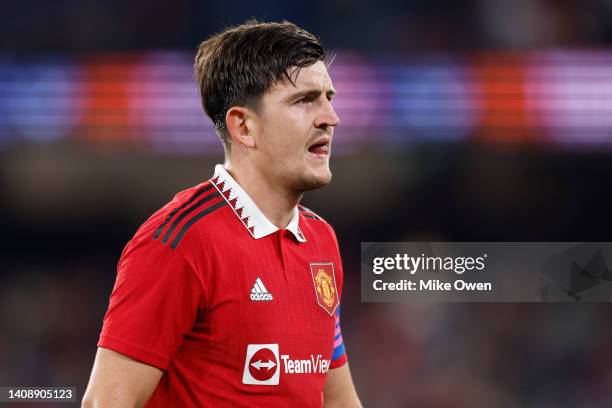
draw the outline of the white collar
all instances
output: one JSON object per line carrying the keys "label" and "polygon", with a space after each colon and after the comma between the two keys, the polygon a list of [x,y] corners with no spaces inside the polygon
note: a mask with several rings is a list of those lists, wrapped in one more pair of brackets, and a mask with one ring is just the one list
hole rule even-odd
{"label": "white collar", "polygon": [[[222,165],[219,164],[215,166],[215,173],[211,180],[213,184],[221,194],[246,228],[255,239],[261,238],[271,234],[279,230],[262,212],[257,206],[251,198]],[[292,217],[286,228],[293,234],[297,241],[302,242],[307,242],[299,227],[299,211],[296,205],[293,211]]]}

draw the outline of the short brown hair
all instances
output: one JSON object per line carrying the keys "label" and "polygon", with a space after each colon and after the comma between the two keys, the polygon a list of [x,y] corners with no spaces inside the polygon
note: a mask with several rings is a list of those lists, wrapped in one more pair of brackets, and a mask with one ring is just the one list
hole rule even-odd
{"label": "short brown hair", "polygon": [[292,76],[294,72],[288,72],[290,67],[296,67],[298,73],[301,68],[310,66],[318,61],[325,60],[325,52],[317,37],[288,21],[263,23],[255,20],[250,20],[241,25],[228,28],[204,41],[199,45],[194,66],[195,76],[200,93],[203,108],[212,121],[227,151],[231,148],[225,121],[225,115],[232,106],[245,106],[257,111],[262,95],[279,81],[286,79],[293,84]]}

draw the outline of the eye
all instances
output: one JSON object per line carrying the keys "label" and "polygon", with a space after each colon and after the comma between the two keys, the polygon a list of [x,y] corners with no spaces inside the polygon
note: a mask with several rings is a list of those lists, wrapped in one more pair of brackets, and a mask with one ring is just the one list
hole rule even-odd
{"label": "eye", "polygon": [[313,98],[310,96],[306,96],[302,98],[301,98],[295,102],[297,103],[308,103],[313,101]]}

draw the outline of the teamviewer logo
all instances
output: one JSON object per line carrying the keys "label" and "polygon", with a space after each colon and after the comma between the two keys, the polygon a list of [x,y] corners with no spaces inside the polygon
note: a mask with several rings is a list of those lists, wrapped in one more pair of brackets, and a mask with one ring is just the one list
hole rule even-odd
{"label": "teamviewer logo", "polygon": [[279,351],[278,344],[248,344],[242,381],[243,384],[264,385],[278,385],[280,376],[279,361]]}

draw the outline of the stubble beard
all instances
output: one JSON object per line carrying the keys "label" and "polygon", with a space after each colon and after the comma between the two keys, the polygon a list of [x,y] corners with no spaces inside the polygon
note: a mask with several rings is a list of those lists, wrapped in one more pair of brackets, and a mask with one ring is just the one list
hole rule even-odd
{"label": "stubble beard", "polygon": [[332,176],[331,172],[328,169],[327,175],[322,176],[318,176],[313,174],[300,174],[295,176],[289,183],[289,187],[295,192],[302,193],[313,190],[323,187],[331,182]]}

